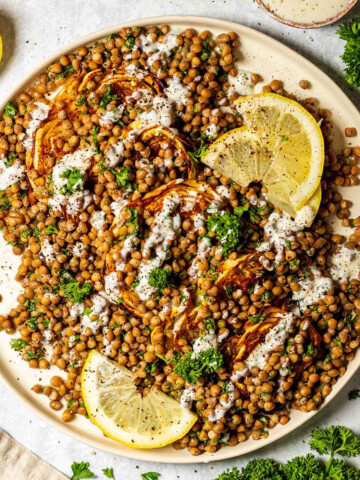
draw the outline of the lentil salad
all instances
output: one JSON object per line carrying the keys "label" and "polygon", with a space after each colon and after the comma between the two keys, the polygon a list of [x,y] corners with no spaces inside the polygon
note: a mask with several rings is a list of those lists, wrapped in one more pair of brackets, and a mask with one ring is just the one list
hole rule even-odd
{"label": "lentil salad", "polygon": [[[344,223],[350,222],[346,213],[349,204],[331,190],[332,186],[340,183],[353,185],[356,181],[356,163],[358,151],[346,151],[337,159],[330,151],[331,138],[330,125],[324,113],[315,111],[313,98],[306,103],[308,109],[323,119],[322,129],[327,142],[328,164],[325,170],[323,182],[324,197],[319,215],[311,230],[299,231],[283,253],[286,258],[274,267],[273,262],[276,253],[271,248],[262,255],[255,254],[254,265],[245,268],[254,278],[246,285],[245,294],[231,288],[233,283],[218,286],[217,270],[224,260],[231,262],[247,262],[248,258],[239,249],[256,250],[268,217],[279,212],[272,212],[272,206],[265,204],[260,186],[256,186],[246,189],[240,188],[201,165],[194,169],[193,163],[187,164],[186,152],[190,152],[189,158],[199,157],[205,144],[211,141],[211,132],[217,131],[216,135],[241,124],[241,119],[234,114],[217,112],[208,116],[207,107],[229,106],[237,96],[237,92],[227,95],[222,92],[228,92],[225,73],[228,66],[217,60],[223,79],[218,71],[212,80],[206,80],[209,90],[215,92],[207,98],[208,92],[197,92],[197,87],[190,96],[191,86],[187,93],[190,99],[185,109],[176,103],[176,108],[180,113],[176,120],[180,126],[179,131],[187,136],[186,140],[176,140],[186,145],[185,149],[174,147],[175,152],[179,151],[185,155],[168,152],[168,145],[154,155],[153,145],[149,145],[149,156],[144,152],[148,147],[147,141],[151,136],[134,143],[134,147],[124,144],[124,156],[116,166],[109,165],[108,145],[116,145],[124,127],[120,123],[127,125],[143,113],[130,111],[127,119],[126,110],[118,125],[113,124],[110,133],[106,135],[106,128],[95,122],[95,128],[93,115],[104,116],[119,102],[114,99],[108,105],[105,112],[99,110],[101,101],[92,100],[99,114],[91,114],[91,127],[86,123],[87,127],[79,132],[80,126],[75,125],[74,129],[80,138],[70,140],[59,147],[62,162],[66,153],[74,150],[72,143],[78,141],[80,151],[86,151],[88,145],[106,154],[98,153],[99,157],[95,159],[100,163],[104,158],[104,172],[94,164],[92,173],[96,179],[94,189],[94,203],[88,207],[80,206],[79,225],[71,218],[72,210],[68,211],[68,202],[64,211],[46,218],[44,202],[35,202],[39,210],[29,208],[31,199],[26,195],[21,198],[22,194],[28,190],[28,184],[21,189],[23,183],[11,186],[7,195],[11,204],[4,215],[4,223],[14,229],[10,233],[5,226],[5,235],[11,235],[6,239],[14,243],[14,252],[23,253],[23,244],[31,248],[24,253],[25,267],[19,273],[23,282],[27,278],[33,282],[32,286],[26,283],[26,288],[32,288],[34,292],[32,298],[30,289],[20,300],[19,309],[14,317],[2,319],[3,326],[10,332],[19,327],[22,337],[21,341],[27,343],[21,351],[32,367],[44,367],[46,360],[40,355],[36,356],[43,343],[43,338],[49,336],[52,343],[55,339],[54,353],[49,362],[67,371],[73,381],[65,382],[54,377],[50,390],[53,398],[58,393],[56,401],[61,402],[61,398],[75,400],[64,413],[64,419],[72,418],[75,412],[85,414],[78,391],[78,373],[89,349],[109,347],[106,353],[121,364],[131,368],[138,373],[140,387],[156,385],[179,400],[185,386],[188,391],[191,387],[191,381],[185,384],[187,371],[184,365],[186,358],[176,359],[194,346],[195,351],[197,338],[205,339],[208,335],[208,340],[215,343],[211,331],[215,331],[218,338],[226,334],[222,340],[217,340],[220,344],[242,333],[247,319],[253,325],[263,325],[272,312],[267,312],[267,308],[277,309],[287,299],[291,298],[292,292],[298,291],[297,285],[315,280],[316,273],[308,278],[300,276],[308,264],[316,264],[323,273],[325,269],[325,255],[343,240],[338,236],[330,235],[323,224],[323,219],[339,207],[338,216],[344,216]],[[267,435],[267,429],[278,423],[287,423],[290,404],[296,408],[312,410],[330,391],[335,378],[344,373],[346,360],[350,360],[357,345],[356,332],[357,323],[352,316],[343,325],[339,317],[356,309],[356,281],[348,279],[344,281],[346,288],[341,284],[340,291],[333,286],[334,292],[329,289],[326,293],[331,292],[313,309],[302,312],[302,323],[308,321],[316,331],[310,334],[305,332],[312,332],[311,328],[303,328],[301,323],[291,335],[296,343],[296,351],[288,355],[277,347],[280,352],[272,354],[262,369],[256,373],[256,367],[252,368],[244,381],[244,391],[235,386],[234,392],[228,391],[231,387],[229,380],[231,360],[231,348],[219,349],[225,360],[222,367],[217,370],[216,376],[199,377],[194,385],[194,407],[199,413],[199,422],[188,437],[175,446],[180,448],[187,446],[194,455],[204,451],[214,451],[223,443],[235,444],[246,439],[250,434],[257,439]],[[144,300],[134,307],[130,302],[134,299],[133,292],[142,295],[141,278],[137,279],[140,262],[143,256],[132,253],[129,262],[131,269],[126,264],[121,266],[120,273],[116,271],[116,279],[126,285],[124,293],[124,308],[110,305],[109,318],[101,319],[98,333],[88,326],[97,319],[89,318],[89,312],[81,322],[72,319],[68,312],[84,298],[84,314],[88,308],[103,312],[105,301],[98,298],[100,305],[87,299],[90,293],[90,287],[99,292],[106,288],[103,271],[114,277],[113,264],[120,260],[126,242],[134,233],[143,230],[144,239],[139,240],[146,242],[146,231],[157,219],[159,205],[155,205],[150,216],[145,215],[146,207],[141,206],[149,199],[145,197],[165,185],[167,192],[177,190],[182,187],[181,178],[186,194],[191,190],[188,182],[206,183],[208,189],[218,202],[223,202],[228,213],[223,219],[216,211],[207,218],[201,230],[195,231],[191,224],[191,215],[187,216],[186,206],[189,202],[188,196],[183,193],[179,194],[181,200],[186,197],[186,202],[181,201],[178,210],[169,211],[173,215],[172,228],[181,228],[181,240],[174,239],[174,245],[171,249],[172,260],[166,259],[166,269],[161,264],[146,284],[160,293],[156,299],[154,290],[145,289],[144,299],[151,295],[151,299],[144,304]],[[206,316],[191,329],[189,338],[180,330],[179,339],[175,338],[176,348],[169,347],[168,341],[175,342],[169,332],[156,328],[166,325],[169,317],[166,312],[170,303],[172,313],[174,308],[188,307],[188,294],[195,308],[200,308],[196,289],[187,288],[193,284],[181,273],[194,267],[202,273],[197,282],[199,287],[206,297]],[[32,104],[32,99],[41,100],[42,96],[36,89],[28,94],[31,98],[26,102],[27,96],[18,104],[19,114],[5,118],[4,134],[8,136],[8,146],[3,153],[8,158],[8,152],[17,152],[20,165],[24,161],[23,150],[17,145],[25,140],[12,142],[14,133],[21,135],[25,129],[17,131],[22,123],[17,121],[21,116],[21,103]],[[117,225],[118,216],[111,214],[111,203],[121,203],[123,198],[118,191],[128,191],[128,184],[134,182],[138,187],[130,195],[131,202],[138,202],[128,208],[135,209],[124,212],[125,218]],[[211,227],[214,224],[226,225],[225,220],[231,223],[232,229],[242,234],[233,237],[224,250],[221,239]],[[106,50],[113,51],[123,47],[128,40],[128,32],[122,32],[122,36],[108,40],[101,54],[106,59]],[[42,177],[31,173],[31,166],[29,178],[36,199],[42,198]],[[290,361],[295,370],[285,375],[280,392],[277,386],[278,373],[285,360]],[[85,244],[85,253],[82,253],[77,266],[75,257],[63,251],[75,247],[79,239],[81,244]],[[233,40],[229,34],[229,41],[224,37],[209,45],[213,53],[219,45],[225,44],[221,51],[227,52],[226,45],[232,47]],[[61,72],[57,73],[59,67],[53,66],[49,75],[50,80],[41,84],[46,86],[55,75],[61,75],[65,69],[68,76],[77,75],[66,67],[70,64],[61,66]],[[213,421],[206,420],[217,414],[232,395],[234,403],[222,417]],[[72,178],[69,173],[68,183],[61,184],[54,181],[55,194],[66,196],[60,189],[70,189]],[[194,33],[188,32],[181,37],[186,45],[188,39],[195,45],[199,45],[194,38],[200,38],[203,50],[204,39]],[[6,218],[15,218],[19,219],[18,215],[28,215],[30,210],[37,222],[32,219],[27,224],[22,219],[20,223],[8,222]],[[156,76],[166,85],[171,86],[172,76],[160,78],[162,74],[156,64],[150,68],[151,75],[156,69]],[[197,74],[208,70],[210,61],[201,58]],[[279,81],[266,88],[281,94],[285,94]],[[47,261],[46,252],[55,244],[56,259]],[[39,283],[35,276],[44,279],[49,273],[58,281]],[[75,350],[75,359],[80,363],[76,366],[66,358],[71,350]],[[85,53],[85,64],[92,61],[98,50]],[[182,74],[182,84],[189,86],[192,81],[185,78],[196,73],[188,70],[188,75]],[[38,235],[37,227],[41,232],[40,239],[35,235],[20,235],[30,227]],[[151,160],[140,167],[136,166],[137,155]],[[348,244],[352,251],[357,242],[355,233]],[[195,263],[192,256],[199,257],[199,252],[208,250],[205,256]],[[34,325],[32,318],[37,316],[38,323],[37,328],[32,331],[28,324]],[[173,168],[166,165],[166,159],[176,157]],[[180,226],[174,225],[177,211],[182,221]],[[112,40],[119,42],[110,50],[106,45]],[[97,77],[94,85],[90,85],[96,90],[97,83],[101,83],[102,79]],[[89,255],[94,256],[86,266],[84,260]],[[49,318],[50,328],[42,320],[43,316]],[[156,176],[150,174],[151,164],[155,167]],[[77,69],[75,59],[70,59],[72,68]],[[141,47],[131,54],[136,58]],[[83,240],[89,232],[89,244]],[[162,62],[170,61],[174,55],[170,55],[168,61],[165,56]],[[156,135],[157,141],[164,133],[162,128],[161,133]],[[196,238],[207,233],[197,244]],[[224,274],[232,270],[227,264]],[[242,365],[236,365],[236,371],[242,370]],[[259,198],[263,204],[259,206],[255,204]],[[299,373],[303,365],[308,363],[303,372]],[[96,70],[95,65],[89,66],[89,70]],[[192,169],[196,174],[195,179],[191,176]],[[31,117],[23,110],[29,122]],[[170,143],[167,135],[164,143]],[[135,166],[130,160],[135,157]],[[318,340],[317,333],[324,338]],[[80,96],[77,103],[84,101]],[[201,199],[207,192],[201,192]],[[65,212],[67,220],[61,217]],[[97,234],[104,230],[102,237]],[[239,236],[244,244],[239,244]],[[144,355],[136,355],[141,350]],[[326,362],[328,354],[332,358]],[[131,299],[127,303],[127,294]],[[145,175],[138,170],[145,170]],[[150,365],[150,372],[145,369]],[[175,141],[172,134],[171,143]],[[325,373],[331,371],[333,376]],[[129,54],[124,46],[125,54]],[[18,211],[24,207],[23,213]],[[45,284],[44,291],[40,287]],[[265,269],[265,274],[259,271]],[[144,342],[142,337],[148,337]],[[143,60],[147,56],[142,54]],[[45,88],[39,85],[40,90]],[[14,129],[11,133],[9,127]],[[50,333],[46,334],[48,327]],[[308,349],[309,344],[314,345]],[[340,347],[339,342],[345,347]],[[78,249],[84,248],[78,245]],[[83,223],[87,228],[86,232]]]}

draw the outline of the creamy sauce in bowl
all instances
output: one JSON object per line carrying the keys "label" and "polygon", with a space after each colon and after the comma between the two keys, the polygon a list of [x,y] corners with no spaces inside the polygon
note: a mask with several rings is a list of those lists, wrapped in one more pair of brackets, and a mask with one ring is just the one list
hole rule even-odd
{"label": "creamy sauce in bowl", "polygon": [[345,14],[348,10],[353,7],[358,0],[258,0],[258,3],[268,11],[273,14],[281,21],[293,26],[301,26],[305,28],[309,28],[323,25],[335,21]]}

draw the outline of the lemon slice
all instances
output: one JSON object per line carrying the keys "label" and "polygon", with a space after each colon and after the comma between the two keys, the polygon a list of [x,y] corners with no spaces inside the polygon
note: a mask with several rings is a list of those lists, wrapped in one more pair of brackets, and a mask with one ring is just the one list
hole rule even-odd
{"label": "lemon slice", "polygon": [[0,34],[0,61],[1,63],[3,53],[3,49],[2,38]]}
{"label": "lemon slice", "polygon": [[275,94],[258,94],[240,98],[236,102],[238,111],[244,118],[246,126],[227,132],[213,143],[202,158],[203,162],[209,166],[220,171],[224,175],[229,177],[241,186],[246,186],[255,181],[261,182],[268,190],[268,199],[276,206],[294,216],[311,198],[315,193],[320,183],[324,162],[324,141],[320,127],[310,113],[296,102]]}
{"label": "lemon slice", "polygon": [[155,390],[149,390],[146,396],[141,394],[135,385],[136,375],[124,367],[120,366],[95,350],[92,350],[83,368],[81,379],[82,396],[91,421],[108,437],[130,447],[147,449],[163,447],[183,437],[191,428],[197,420],[197,416],[163,393]]}

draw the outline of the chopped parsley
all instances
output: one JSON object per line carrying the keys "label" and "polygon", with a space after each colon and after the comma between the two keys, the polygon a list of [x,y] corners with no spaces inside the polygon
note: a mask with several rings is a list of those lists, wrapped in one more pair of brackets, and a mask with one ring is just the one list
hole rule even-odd
{"label": "chopped parsley", "polygon": [[209,44],[210,43],[209,40],[204,40],[202,45],[202,49],[200,53],[200,57],[202,61],[203,61],[207,60],[210,56],[211,52],[211,48]]}
{"label": "chopped parsley", "polygon": [[85,95],[80,95],[80,98],[77,100],[76,105],[78,106],[87,105],[87,100]]}
{"label": "chopped parsley", "polygon": [[235,215],[225,211],[212,214],[207,220],[206,223],[208,232],[214,232],[216,239],[222,244],[222,254],[226,257],[234,250],[239,249],[244,243],[242,239],[242,224],[240,219]]}
{"label": "chopped parsley", "polygon": [[249,316],[248,319],[252,324],[263,323],[266,317],[266,315],[264,314],[261,314],[257,315]]}
{"label": "chopped parsley", "polygon": [[62,277],[62,282],[60,283],[60,287],[65,297],[70,298],[73,303],[83,303],[84,299],[89,296],[92,291],[92,285],[88,282],[81,284],[70,275],[66,272]]}
{"label": "chopped parsley", "polygon": [[37,314],[37,315],[30,317],[28,321],[27,319],[27,324],[30,329],[34,331],[36,331],[38,327],[38,318],[43,314]]}
{"label": "chopped parsley", "polygon": [[200,352],[198,356],[193,357],[193,351],[187,352],[185,358],[181,358],[177,361],[174,369],[174,373],[182,377],[186,381],[191,384],[195,384],[200,377],[204,375],[216,373],[224,364],[224,359],[221,353],[211,347],[210,349]]}
{"label": "chopped parsley", "polygon": [[75,72],[75,71],[74,67],[70,64],[66,66],[65,66],[62,72],[58,73],[55,78],[57,79],[64,78],[66,77],[69,72]]}
{"label": "chopped parsley", "polygon": [[68,180],[67,184],[62,187],[61,186],[60,193],[64,195],[69,195],[73,193],[82,189],[84,181],[83,175],[81,173],[78,169],[74,168],[75,169],[69,169],[65,170],[61,175],[60,173],[60,178],[67,178]]}
{"label": "chopped parsley", "polygon": [[7,155],[7,160],[5,162],[6,167],[8,167],[12,166],[14,162],[17,157],[17,154],[14,152],[9,152]]}
{"label": "chopped parsley", "polygon": [[21,350],[27,346],[28,344],[29,343],[19,338],[15,339],[12,339],[10,342],[11,348],[17,350],[17,351]]}
{"label": "chopped parsley", "polygon": [[26,353],[28,360],[37,359],[42,355],[42,352],[40,348],[37,348],[35,352],[32,350],[28,350]]}
{"label": "chopped parsley", "polygon": [[41,230],[37,227],[36,226],[33,230],[33,234],[36,238],[40,238],[41,234]]}
{"label": "chopped parsley", "polygon": [[353,313],[350,313],[346,315],[345,316],[343,319],[344,324],[348,327],[352,327],[350,326],[355,322],[357,315]]}
{"label": "chopped parsley", "polygon": [[281,142],[288,141],[289,139],[289,137],[285,135],[280,135],[280,138]]}
{"label": "chopped parsley", "polygon": [[205,144],[203,140],[201,138],[201,142],[200,145],[197,149],[197,150],[193,152],[189,151],[187,153],[190,158],[194,164],[198,164],[201,160],[205,153],[208,147],[208,144]]}
{"label": "chopped parsley", "polygon": [[4,115],[8,117],[13,118],[18,112],[18,111],[14,105],[13,105],[10,101],[6,103],[4,111]]}
{"label": "chopped parsley", "polygon": [[20,238],[27,238],[32,235],[32,230],[30,229],[26,229],[28,230],[25,230],[21,232],[20,233]]}
{"label": "chopped parsley", "polygon": [[130,167],[124,166],[117,170],[113,168],[110,168],[111,173],[115,176],[115,180],[118,187],[121,188],[126,189],[131,188],[130,176],[131,172]]}
{"label": "chopped parsley", "polygon": [[0,210],[7,210],[11,207],[11,203],[8,197],[7,196],[3,197],[1,195],[0,200]]}
{"label": "chopped parsley", "polygon": [[60,232],[58,230],[54,225],[50,225],[45,228],[45,233],[48,235],[50,235],[54,233],[56,234]]}
{"label": "chopped parsley", "polygon": [[106,108],[106,107],[110,102],[118,100],[117,99],[117,95],[112,93],[112,87],[113,86],[109,85],[105,93],[102,94],[99,105],[101,107]]}
{"label": "chopped parsley", "polygon": [[97,154],[101,153],[98,139],[97,135],[99,128],[98,126],[93,126],[91,133],[93,141],[95,148],[95,154]]}
{"label": "chopped parsley", "polygon": [[315,350],[314,351],[314,346],[311,342],[307,347],[306,352],[305,351],[304,356],[311,356],[313,355]]}
{"label": "chopped parsley", "polygon": [[150,272],[148,284],[156,289],[162,294],[165,289],[174,287],[176,283],[177,279],[173,271],[166,267],[164,268],[155,268]]}
{"label": "chopped parsley", "polygon": [[135,45],[135,40],[131,33],[128,33],[126,37],[126,42],[125,40],[124,46],[131,51],[132,51]]}
{"label": "chopped parsley", "polygon": [[128,210],[131,214],[130,218],[127,219],[125,223],[126,227],[127,226],[133,225],[134,227],[132,234],[135,235],[137,234],[139,230],[138,211],[136,208],[127,207],[127,212]]}
{"label": "chopped parsley", "polygon": [[210,318],[206,318],[202,320],[204,326],[207,331],[214,331],[215,327],[213,320]]}

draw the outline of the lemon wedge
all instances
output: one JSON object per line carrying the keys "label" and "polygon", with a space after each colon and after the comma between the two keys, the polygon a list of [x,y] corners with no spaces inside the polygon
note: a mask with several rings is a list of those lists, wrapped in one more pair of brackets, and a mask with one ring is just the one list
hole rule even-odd
{"label": "lemon wedge", "polygon": [[308,203],[316,192],[320,183],[324,164],[324,141],[320,127],[310,113],[298,103],[276,94],[268,94],[264,93],[242,97],[235,102],[239,113],[243,116],[246,126],[229,131],[216,140],[208,149],[202,159],[204,163],[220,172],[242,186],[246,186],[255,181],[261,182],[268,190],[268,199],[275,205],[293,216],[304,206]]}
{"label": "lemon wedge", "polygon": [[3,49],[2,38],[0,34],[0,61],[1,63],[3,53]]}
{"label": "lemon wedge", "polygon": [[120,366],[95,350],[91,350],[83,369],[81,379],[81,390],[86,409],[92,422],[108,437],[129,447],[147,449],[163,447],[183,437],[191,429],[198,417],[190,411],[184,408],[176,401],[159,391],[149,390],[146,395],[142,395],[138,390],[135,384],[137,376],[125,367]]}

